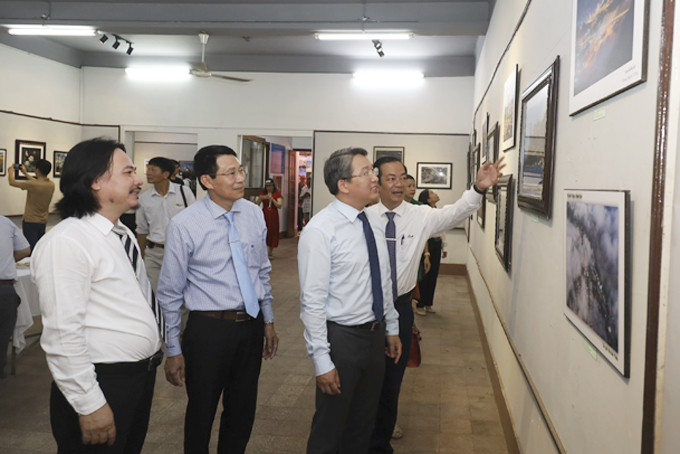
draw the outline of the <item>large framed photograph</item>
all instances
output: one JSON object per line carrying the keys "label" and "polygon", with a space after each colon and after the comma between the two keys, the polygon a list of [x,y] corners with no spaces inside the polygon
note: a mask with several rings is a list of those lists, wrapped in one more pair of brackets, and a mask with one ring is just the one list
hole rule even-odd
{"label": "large framed photograph", "polygon": [[53,174],[56,179],[62,176],[63,165],[68,152],[60,151],[53,151]]}
{"label": "large framed photograph", "polygon": [[[42,142],[15,140],[15,163],[23,164],[30,175],[35,176],[35,171],[37,162],[45,157],[46,143]],[[19,169],[15,169],[15,179],[19,180],[23,180],[27,179],[21,172]]]}
{"label": "large framed photograph", "polygon": [[381,158],[386,157],[393,157],[397,159],[403,163],[404,161],[405,147],[396,147],[378,146],[374,146],[374,162]]}
{"label": "large framed photograph", "polygon": [[5,176],[6,174],[7,162],[7,150],[5,149],[0,149],[0,176]]}
{"label": "large framed photograph", "polygon": [[285,146],[277,144],[272,143],[270,149],[270,174],[283,174],[285,171]]}
{"label": "large framed photograph", "polygon": [[452,163],[430,163],[424,162],[422,163],[417,163],[416,187],[420,189],[451,189],[452,185]]}
{"label": "large framed photograph", "polygon": [[631,272],[630,257],[630,196],[628,191],[565,190],[565,206],[566,218],[565,231],[566,289],[564,312],[567,318],[624,377],[629,377]]}
{"label": "large framed photograph", "polygon": [[504,152],[515,146],[516,130],[516,120],[518,101],[519,82],[518,73],[518,65],[515,65],[511,74],[506,80],[504,87],[503,118],[502,119],[501,138],[500,139],[502,143],[501,148]]}
{"label": "large framed photograph", "polygon": [[522,94],[522,122],[520,138],[519,159],[517,184],[518,188],[517,196],[518,206],[541,217],[550,219],[552,212],[552,191],[556,125],[559,64],[559,56],[553,64],[530,85]]}
{"label": "large framed photograph", "polygon": [[[490,157],[494,163],[499,159],[499,124],[496,122],[491,128],[488,134],[487,143],[487,148],[489,149]],[[486,192],[486,197],[490,202],[495,203],[498,190],[497,184]]]}
{"label": "large framed photograph", "polygon": [[512,175],[507,175],[500,178],[497,185],[498,189],[496,211],[496,225],[494,245],[496,253],[506,272],[510,272],[511,258],[511,251],[513,208],[513,182]]}
{"label": "large framed photograph", "polygon": [[647,76],[648,0],[607,0],[605,7],[600,0],[574,0],[573,5],[570,88],[570,115],[574,115],[645,81]]}

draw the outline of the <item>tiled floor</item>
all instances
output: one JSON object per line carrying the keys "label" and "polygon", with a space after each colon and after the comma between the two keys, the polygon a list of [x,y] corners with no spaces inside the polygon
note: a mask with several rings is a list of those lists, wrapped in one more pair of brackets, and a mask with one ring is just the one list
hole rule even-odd
{"label": "tiled floor", "polygon": [[[458,276],[440,276],[435,303],[437,313],[415,318],[423,336],[422,345],[423,359],[420,368],[407,370],[402,389],[399,422],[405,437],[392,443],[396,453],[423,454],[448,453],[508,453],[504,438],[465,278]],[[312,364],[306,356],[302,324],[299,319],[299,294],[296,257],[296,240],[283,240],[276,251],[271,275],[277,331],[280,338],[280,348],[276,358],[263,364],[259,385],[258,410],[248,453],[304,454],[314,408],[315,383]],[[17,375],[0,381],[0,454],[55,453],[56,449],[50,430],[48,409],[50,376],[40,346],[34,344],[18,358]],[[170,454],[182,452],[184,410],[186,398],[183,389],[169,385],[159,370],[150,426],[144,452]],[[216,424],[214,433],[212,453],[216,451]]]}

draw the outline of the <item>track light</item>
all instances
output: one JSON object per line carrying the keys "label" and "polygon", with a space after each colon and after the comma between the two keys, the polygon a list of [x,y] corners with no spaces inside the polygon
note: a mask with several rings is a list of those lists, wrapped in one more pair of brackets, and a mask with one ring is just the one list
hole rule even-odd
{"label": "track light", "polygon": [[118,49],[119,45],[120,47],[119,37],[115,36],[115,41],[113,45],[112,44],[113,49]]}
{"label": "track light", "polygon": [[131,55],[133,51],[134,50],[131,42],[128,42],[128,47],[127,52],[126,50],[127,55]]}
{"label": "track light", "polygon": [[105,34],[104,34],[99,38],[99,42],[102,44],[103,44],[109,39],[107,35]]}
{"label": "track light", "polygon": [[374,40],[372,41],[376,50],[378,54],[381,58],[384,57],[384,53],[381,42],[378,40]]}

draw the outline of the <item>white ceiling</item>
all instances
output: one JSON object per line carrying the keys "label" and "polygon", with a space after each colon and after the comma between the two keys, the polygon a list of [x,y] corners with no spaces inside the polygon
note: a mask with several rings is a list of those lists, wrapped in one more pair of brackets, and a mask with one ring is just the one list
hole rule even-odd
{"label": "white ceiling", "polygon": [[[429,76],[457,76],[473,74],[475,48],[479,37],[485,35],[494,0],[447,1],[381,0],[352,1],[312,0],[227,1],[205,0],[190,3],[186,0],[149,0],[145,2],[92,0],[12,1],[0,0],[0,43],[14,47],[75,66],[123,67],[150,64],[179,64],[200,61],[200,44],[197,36],[202,30],[210,34],[205,58],[212,71],[254,71],[344,73],[364,69],[389,68],[417,69]],[[117,50],[112,49],[113,38],[102,45],[94,37],[21,37],[8,35],[5,26],[15,24],[89,25],[109,35],[117,34],[133,43],[134,53],[126,56],[127,44],[123,43]],[[406,30],[414,33],[414,39],[406,41],[382,41],[385,57],[379,57],[370,41],[318,41],[313,33],[330,30],[357,31]]]}

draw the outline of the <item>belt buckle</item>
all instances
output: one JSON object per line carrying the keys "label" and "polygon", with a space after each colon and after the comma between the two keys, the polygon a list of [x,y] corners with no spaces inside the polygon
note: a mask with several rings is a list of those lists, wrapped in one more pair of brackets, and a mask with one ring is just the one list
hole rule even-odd
{"label": "belt buckle", "polygon": [[244,311],[237,311],[235,321],[236,323],[243,322],[250,320],[252,318]]}
{"label": "belt buckle", "polygon": [[373,321],[371,325],[370,331],[375,331],[376,329],[380,324],[381,323],[377,321]]}

